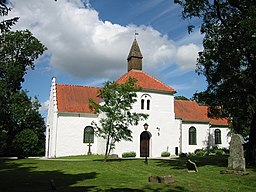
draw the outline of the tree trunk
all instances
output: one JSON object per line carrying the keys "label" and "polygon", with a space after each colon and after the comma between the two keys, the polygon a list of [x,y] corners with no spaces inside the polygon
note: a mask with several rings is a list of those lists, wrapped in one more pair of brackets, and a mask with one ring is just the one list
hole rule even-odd
{"label": "tree trunk", "polygon": [[251,124],[250,132],[249,137],[249,142],[247,154],[247,162],[249,165],[256,166],[256,112],[255,112],[252,119]]}
{"label": "tree trunk", "polygon": [[106,146],[105,155],[104,162],[107,160],[109,147],[110,137],[110,135],[108,135],[107,140]]}

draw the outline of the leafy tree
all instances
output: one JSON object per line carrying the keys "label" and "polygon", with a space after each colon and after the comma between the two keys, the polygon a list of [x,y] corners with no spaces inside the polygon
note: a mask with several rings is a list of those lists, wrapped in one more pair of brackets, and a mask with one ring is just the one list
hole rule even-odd
{"label": "leafy tree", "polygon": [[[21,89],[21,83],[24,82],[24,76],[26,73],[28,68],[34,68],[34,62],[47,48],[27,30],[19,31],[10,31],[10,27],[19,19],[15,18],[0,22],[0,31],[1,29],[0,38],[0,134],[1,142],[0,153],[7,155],[15,155],[15,151],[13,149],[14,144],[13,142],[16,135],[23,130],[30,128],[37,134],[38,139],[37,152],[43,152],[44,134],[45,127],[44,121],[38,110],[40,105],[36,98],[34,99],[28,97],[26,92]],[[10,10],[6,5],[6,0],[0,0],[0,16],[6,16]]]}
{"label": "leafy tree", "polygon": [[245,135],[249,134],[249,145],[247,156],[247,162],[256,165],[256,75],[256,0],[251,0],[174,0],[183,7],[183,19],[189,19],[195,17],[202,18],[201,32],[205,34],[203,42],[204,50],[199,55],[196,71],[206,77],[208,84],[207,89],[201,93],[197,93],[194,97],[198,100],[211,106],[210,111],[210,115],[216,117],[229,117],[232,121],[232,125],[233,131]]}
{"label": "leafy tree", "polygon": [[99,104],[91,99],[89,100],[91,108],[97,112],[102,113],[102,117],[100,120],[100,127],[95,122],[93,123],[96,128],[96,134],[106,140],[105,161],[109,155],[111,151],[114,147],[116,142],[120,142],[122,140],[132,141],[132,137],[131,133],[133,132],[129,129],[129,125],[137,125],[139,121],[144,120],[148,117],[148,115],[141,113],[132,112],[132,105],[137,101],[136,97],[137,97],[136,93],[141,89],[135,85],[137,80],[133,78],[129,78],[127,82],[123,84],[118,84],[115,82],[111,82],[109,81],[105,83],[103,88],[99,91],[99,95],[103,102]]}
{"label": "leafy tree", "polygon": [[175,98],[174,96],[175,100],[190,100],[184,96],[175,96]]}
{"label": "leafy tree", "polygon": [[13,141],[13,147],[15,150],[15,155],[16,153],[19,158],[24,158],[35,154],[35,150],[37,149],[38,139],[37,135],[35,134],[33,130],[29,129],[25,129],[18,133],[17,133]]}
{"label": "leafy tree", "polygon": [[[15,24],[18,20],[19,18],[17,17],[15,17],[13,18],[1,21],[0,24],[0,33],[2,33],[10,30],[11,26]],[[0,16],[4,16],[8,15],[8,13],[11,9],[6,6],[7,0],[0,0]]]}

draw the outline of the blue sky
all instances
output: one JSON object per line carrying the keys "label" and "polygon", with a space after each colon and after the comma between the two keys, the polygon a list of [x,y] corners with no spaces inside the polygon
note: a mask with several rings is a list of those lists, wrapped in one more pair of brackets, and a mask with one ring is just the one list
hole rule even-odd
{"label": "blue sky", "polygon": [[[28,70],[23,87],[28,90],[30,96],[36,96],[43,105],[42,112],[47,108],[47,103],[49,95],[51,80],[54,75],[57,79],[57,83],[95,86],[99,87],[107,80],[115,80],[126,72],[127,68],[127,63],[126,59],[133,40],[135,29],[139,34],[137,38],[143,55],[143,70],[157,78],[161,81],[177,90],[177,95],[183,95],[189,98],[197,91],[201,91],[206,88],[205,77],[196,75],[195,70],[196,59],[198,51],[202,50],[202,36],[199,31],[199,27],[196,27],[194,32],[190,36],[187,32],[187,26],[191,22],[182,20],[180,7],[174,4],[172,0],[69,0],[59,0],[56,2],[53,0],[11,0],[13,9],[9,17],[19,16],[20,20],[14,29],[29,29],[48,49],[36,62],[36,66],[35,70]],[[198,21],[190,21],[194,24],[198,24]]]}

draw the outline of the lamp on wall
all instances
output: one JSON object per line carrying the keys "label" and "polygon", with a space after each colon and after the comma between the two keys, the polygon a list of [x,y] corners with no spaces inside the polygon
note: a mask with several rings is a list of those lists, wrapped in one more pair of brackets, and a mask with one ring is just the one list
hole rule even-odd
{"label": "lamp on wall", "polygon": [[147,131],[149,125],[146,123],[142,126],[144,126],[145,131]]}

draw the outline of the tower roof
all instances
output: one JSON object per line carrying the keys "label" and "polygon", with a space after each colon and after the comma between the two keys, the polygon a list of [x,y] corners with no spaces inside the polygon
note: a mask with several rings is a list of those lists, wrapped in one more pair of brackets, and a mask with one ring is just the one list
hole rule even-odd
{"label": "tower roof", "polygon": [[131,47],[129,54],[127,58],[128,62],[132,57],[140,58],[142,59],[143,57],[141,52],[137,41],[136,38],[135,38]]}

